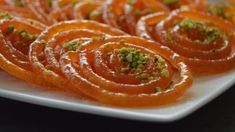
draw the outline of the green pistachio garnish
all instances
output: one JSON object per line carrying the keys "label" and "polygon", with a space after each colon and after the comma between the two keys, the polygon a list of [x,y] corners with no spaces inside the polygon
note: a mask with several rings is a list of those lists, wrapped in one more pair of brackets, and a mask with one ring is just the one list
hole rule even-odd
{"label": "green pistachio garnish", "polygon": [[[196,30],[200,32],[201,34],[201,35],[205,36],[205,40],[209,42],[212,42],[218,39],[222,36],[220,30],[217,28],[213,27],[209,27],[206,25],[207,24],[196,20],[189,19],[185,19],[183,20],[176,25],[178,25],[182,28],[187,32],[190,32],[194,30],[194,31]],[[199,40],[192,40],[193,42],[197,44],[200,43]]]}
{"label": "green pistachio garnish", "polygon": [[38,24],[34,21],[30,19],[26,19],[27,21],[28,22],[32,25],[36,25]]}
{"label": "green pistachio garnish", "polygon": [[177,4],[178,5],[179,4],[179,0],[163,0],[163,3],[167,5],[176,5]]}
{"label": "green pistachio garnish", "polygon": [[214,15],[219,16],[225,19],[227,18],[223,8],[221,7],[210,6],[208,10],[208,12]]}
{"label": "green pistachio garnish", "polygon": [[94,12],[92,10],[90,11],[89,12],[86,16],[85,19],[89,19],[87,20],[98,18],[100,15],[101,17],[101,14]]}
{"label": "green pistachio garnish", "polygon": [[[131,73],[136,75],[136,78],[140,79],[142,81],[148,81],[156,79],[158,77],[169,77],[169,72],[167,68],[166,67],[166,62],[163,58],[159,57],[155,59],[148,54],[141,52],[142,51],[134,48],[128,48],[124,47],[115,51],[118,53],[117,55],[119,59],[124,65],[124,66],[120,68],[119,72],[122,73]],[[152,62],[154,62],[156,65],[155,70],[156,68],[156,71],[152,73],[145,73],[145,67],[151,63]]]}
{"label": "green pistachio garnish", "polygon": [[7,27],[7,33],[9,33],[9,34],[14,32],[15,27],[11,25]]}
{"label": "green pistachio garnish", "polygon": [[101,41],[105,40],[105,37],[94,36],[93,35],[92,40],[97,41]]}
{"label": "green pistachio garnish", "polygon": [[156,87],[155,89],[155,93],[160,93],[162,91],[160,87]]}
{"label": "green pistachio garnish", "polygon": [[105,46],[106,48],[110,46],[110,44],[104,44],[104,48]]}
{"label": "green pistachio garnish", "polygon": [[210,42],[212,42],[216,40],[221,37],[221,34],[218,28],[207,28],[205,32],[206,34],[206,40]]}
{"label": "green pistachio garnish", "polygon": [[125,40],[123,39],[122,38],[119,42],[119,44],[125,44]]}
{"label": "green pistachio garnish", "polygon": [[158,76],[165,77],[169,77],[169,72],[167,68],[166,67],[166,61],[161,57],[159,57],[155,59],[156,67],[157,72],[153,74],[157,74]]}
{"label": "green pistachio garnish", "polygon": [[160,73],[161,76],[164,77],[168,77],[169,75],[169,71],[166,69],[162,69],[162,71]]}
{"label": "green pistachio garnish", "polygon": [[132,4],[136,2],[136,0],[127,0],[127,4]]}
{"label": "green pistachio garnish", "polygon": [[46,45],[47,42],[45,40],[41,40],[39,44],[44,45]]}
{"label": "green pistachio garnish", "polygon": [[193,44],[197,44],[196,45],[201,43],[201,41],[197,39],[195,40],[193,40]]}
{"label": "green pistachio garnish", "polygon": [[191,19],[185,19],[179,22],[177,22],[177,26],[178,25],[183,28],[183,29],[187,31],[197,29],[202,29],[204,26],[204,24],[195,20]]}
{"label": "green pistachio garnish", "polygon": [[165,35],[164,33],[164,37],[168,40],[173,40],[174,39],[174,35],[170,33],[166,33]]}
{"label": "green pistachio garnish", "polygon": [[0,13],[0,18],[8,19],[10,19],[8,20],[13,19],[13,15],[12,17],[10,14],[3,12]]}
{"label": "green pistachio garnish", "polygon": [[24,5],[22,1],[20,0],[15,0],[14,2],[15,6],[19,7],[23,7]]}
{"label": "green pistachio garnish", "polygon": [[38,36],[39,35],[35,35],[30,33],[25,30],[19,30],[21,31],[17,31],[17,33],[21,38],[29,40],[35,40]]}
{"label": "green pistachio garnish", "polygon": [[70,42],[64,43],[63,47],[66,48],[67,48],[71,51],[76,51],[78,48],[83,42],[79,42],[81,41],[74,43],[76,42]]}
{"label": "green pistachio garnish", "polygon": [[141,51],[134,48],[126,48],[124,47],[119,50],[118,56],[119,60],[123,62],[123,63],[127,63],[129,68],[131,69],[129,70],[136,72],[135,70],[138,68],[140,68],[142,71],[144,68],[144,66],[148,64],[151,60],[151,56],[147,54],[141,52]]}

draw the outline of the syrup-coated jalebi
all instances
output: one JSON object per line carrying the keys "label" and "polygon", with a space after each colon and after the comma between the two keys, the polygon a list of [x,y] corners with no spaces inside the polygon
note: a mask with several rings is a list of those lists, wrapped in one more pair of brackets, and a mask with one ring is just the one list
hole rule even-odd
{"label": "syrup-coated jalebi", "polygon": [[212,15],[214,15],[228,21],[235,23],[235,0],[225,0],[218,5],[217,3],[217,5],[213,4],[209,4],[206,0],[201,0],[200,4],[198,5],[200,6],[195,6],[190,8],[190,10],[194,9],[194,10],[206,13]]}
{"label": "syrup-coated jalebi", "polygon": [[[120,37],[125,34],[120,31],[94,22],[86,21],[71,21],[54,25],[43,32],[36,41],[31,45],[30,58],[35,71],[40,74],[48,81],[59,87],[68,88],[68,89],[78,93],[82,96],[85,96],[108,105],[132,107],[151,106],[161,105],[175,102],[185,91],[185,90],[191,86],[192,78],[187,66],[182,62],[181,58],[172,52],[167,48],[162,47],[157,43],[147,41],[139,38],[127,36]],[[38,59],[41,53],[44,53],[43,60]],[[41,45],[41,43],[45,43],[45,45]]]}
{"label": "syrup-coated jalebi", "polygon": [[1,0],[2,2],[0,5],[0,11],[4,11],[7,12],[12,15],[24,18],[28,18],[40,21],[41,22],[48,25],[50,22],[51,21],[49,17],[48,18],[48,14],[51,10],[51,5],[49,1],[47,0],[11,0]]}
{"label": "syrup-coated jalebi", "polygon": [[16,18],[12,16],[7,13],[0,13],[0,68],[17,77],[24,80],[35,83],[41,83],[40,79],[35,77],[35,74],[33,73],[31,65],[29,61],[28,52],[30,45],[45,28],[46,27],[42,24],[38,22],[29,19],[25,20],[20,18]]}
{"label": "syrup-coated jalebi", "polygon": [[[94,40],[87,44],[80,47],[79,50],[69,52],[61,57],[60,62],[62,71],[70,81],[70,83],[80,90],[99,102],[106,104],[116,106],[137,107],[165,105],[177,101],[184,93],[187,88],[191,86],[192,81],[192,77],[185,64],[183,64],[181,58],[179,57],[168,49],[162,47],[158,44],[134,37],[112,37],[104,40]],[[179,76],[178,79],[174,80],[173,76]]]}
{"label": "syrup-coated jalebi", "polygon": [[192,84],[192,76],[189,68],[195,73],[203,74],[214,73],[220,73],[234,68],[235,64],[235,51],[234,53],[235,33],[234,0],[228,0],[222,5],[210,5],[204,0],[0,0],[0,68],[3,70],[16,77],[31,83],[52,87],[57,90],[62,90],[74,94],[83,99],[100,103],[107,105],[123,107],[145,107],[165,105],[175,102],[180,99],[185,92]]}
{"label": "syrup-coated jalebi", "polygon": [[175,11],[170,14],[166,13],[158,13],[143,17],[139,22],[137,28],[138,35],[145,38],[154,40],[163,44],[169,47],[174,51],[184,57],[184,61],[190,66],[195,73],[217,73],[225,71],[234,68],[235,62],[234,44],[235,40],[234,33],[235,29],[234,25],[217,17],[197,12],[183,11]]}
{"label": "syrup-coated jalebi", "polygon": [[[59,56],[61,56],[66,51],[69,49],[73,49],[77,47],[80,43],[80,41],[85,42],[89,40],[90,38],[95,37],[93,38],[100,37],[104,37],[107,35],[123,35],[124,33],[123,32],[118,30],[96,22],[84,21],[86,20],[82,21],[75,21],[65,22],[53,25],[42,33],[39,37],[31,46],[30,53],[29,51],[31,63],[35,72],[40,75],[43,76],[44,80],[45,80],[54,85],[61,88],[66,89],[68,86],[68,89],[73,87],[68,84],[68,80],[64,78],[60,71],[60,67],[58,63]],[[70,42],[69,43],[70,39],[78,39],[78,42]]]}
{"label": "syrup-coated jalebi", "polygon": [[131,1],[127,0],[111,0],[106,3],[103,16],[104,22],[112,26],[123,30],[131,34],[135,35],[135,31],[136,23],[141,16],[142,16],[156,12],[165,11],[163,12],[167,12],[170,10],[160,2],[159,2],[155,0],[135,0]]}

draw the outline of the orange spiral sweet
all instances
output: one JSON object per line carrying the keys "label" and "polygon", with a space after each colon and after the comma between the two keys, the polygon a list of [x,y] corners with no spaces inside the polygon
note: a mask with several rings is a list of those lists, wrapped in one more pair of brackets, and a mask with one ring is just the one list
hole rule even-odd
{"label": "orange spiral sweet", "polygon": [[121,29],[126,32],[131,34],[135,35],[135,29],[136,23],[140,17],[151,13],[158,12],[162,11],[167,12],[169,11],[168,8],[161,3],[155,0],[137,0],[133,1],[123,0],[109,0],[106,4],[104,8],[103,18],[105,23],[114,27]]}
{"label": "orange spiral sweet", "polygon": [[0,11],[2,12],[6,12],[12,15],[23,18],[27,18],[35,20],[39,20],[40,19],[31,12],[29,12],[27,8],[20,6],[11,5],[7,3],[2,3],[4,4],[0,4]]}
{"label": "orange spiral sweet", "polygon": [[45,27],[44,25],[38,22],[31,20],[26,20],[19,18],[13,17],[6,13],[1,13],[0,18],[0,68],[17,77],[24,80],[34,83],[40,83],[41,85],[41,81],[39,78],[35,77],[35,75],[32,70],[31,64],[29,63],[28,52],[30,45],[42,31]]}
{"label": "orange spiral sweet", "polygon": [[154,40],[162,43],[162,44],[167,46],[177,53],[183,57],[185,62],[190,66],[195,73],[218,73],[226,71],[234,68],[235,61],[234,44],[235,40],[234,33],[235,29],[234,25],[217,17],[197,12],[183,11],[178,10],[173,12],[170,14],[166,13],[162,13],[154,14],[144,17],[140,20],[137,27],[137,31],[138,35],[145,38]]}
{"label": "orange spiral sweet", "polygon": [[[133,107],[154,106],[172,103],[182,96],[186,89],[190,87],[192,82],[192,76],[186,65],[182,62],[182,58],[178,56],[167,48],[163,47],[157,43],[152,42],[135,37],[127,36],[122,32],[116,29],[91,21],[86,21],[72,21],[64,23],[60,23],[53,26],[44,31],[35,42],[32,43],[30,50],[30,58],[34,71],[42,76],[47,81],[60,88],[75,92],[85,99],[91,99],[108,105],[119,106]],[[123,53],[123,57],[125,60],[125,52],[130,52],[128,51],[135,53],[140,60],[127,65],[120,60],[120,53]]]}
{"label": "orange spiral sweet", "polygon": [[[189,67],[185,63],[185,62],[191,67],[200,65],[202,60],[212,64],[209,60],[216,60],[222,61],[227,64],[233,64],[233,34],[228,35],[228,33],[233,31],[233,26],[228,29],[230,23],[217,18],[201,14],[196,16],[189,12],[177,11],[170,12],[185,5],[194,6],[197,0],[190,3],[190,0],[169,1],[161,0],[51,0],[0,0],[0,68],[12,75],[18,78],[34,84],[52,88],[57,91],[67,92],[72,96],[78,97],[85,100],[99,103],[111,106],[124,107],[149,107],[167,105],[175,102],[181,98],[187,89],[191,87],[193,80]],[[189,18],[215,21],[217,23],[208,25],[217,27],[222,30],[218,38],[214,41],[213,46],[204,42],[200,45],[197,45],[198,50],[190,52],[194,48],[189,41],[184,39],[186,34],[193,38],[203,40],[203,36],[200,36],[199,32],[195,32],[188,34],[179,28],[175,30],[171,30],[179,21],[189,17]],[[170,42],[163,37],[167,31],[172,32],[171,36],[176,36],[174,42],[182,42],[182,45],[173,46],[169,46]],[[213,61],[213,65],[215,69],[223,64],[218,62]],[[213,48],[219,49],[214,56],[209,55]],[[230,63],[224,60],[231,55]],[[195,56],[199,58],[199,62],[194,61]],[[129,35],[140,35],[141,37]],[[145,36],[147,39],[140,38]],[[150,16],[143,17],[150,14]]]}
{"label": "orange spiral sweet", "polygon": [[23,4],[23,6],[27,7],[29,11],[30,10],[34,15],[35,13],[35,17],[36,15],[38,19],[45,24],[49,25],[50,23],[51,25],[51,21],[47,14],[51,11],[48,10],[50,10],[50,6],[48,2],[46,1],[48,0],[21,0]]}
{"label": "orange spiral sweet", "polygon": [[51,18],[53,23],[57,23],[61,21],[70,20],[74,19],[73,18],[73,10],[72,10],[74,6],[74,4],[70,3],[72,4],[67,4],[61,7],[60,6],[56,8],[50,12],[49,17]]}
{"label": "orange spiral sweet", "polygon": [[171,10],[173,10],[181,8],[181,7],[187,5],[185,6],[191,5],[195,5],[193,4],[198,3],[202,0],[156,0],[162,3],[166,6]]}
{"label": "orange spiral sweet", "polygon": [[233,0],[226,0],[219,4],[211,4],[209,3],[205,0],[201,0],[200,5],[201,6],[195,6],[190,9],[192,9],[212,15],[214,15],[223,19],[235,23],[235,1]]}
{"label": "orange spiral sweet", "polygon": [[81,19],[94,20],[99,22],[103,22],[102,13],[103,15],[103,10],[104,0],[93,0],[92,2],[88,0],[85,0],[75,5],[74,10],[74,18],[77,19]]}
{"label": "orange spiral sweet", "polygon": [[[163,47],[157,43],[152,42],[135,37],[122,36],[120,37],[110,37],[100,40],[94,40],[94,39],[87,44],[80,46],[78,50],[74,51],[70,51],[63,55],[60,59],[61,70],[66,77],[75,88],[102,103],[108,105],[126,107],[144,107],[164,105],[171,103],[173,103],[182,96],[186,89],[192,85],[192,77],[186,65],[182,62],[181,58],[168,49]],[[173,76],[179,75],[178,79],[174,80]],[[132,55],[132,59],[129,60],[129,55]],[[138,61],[134,62],[136,58]]]}
{"label": "orange spiral sweet", "polygon": [[[65,79],[61,73],[59,69],[60,69],[58,62],[58,57],[62,55],[67,49],[71,49],[75,45],[69,46],[71,45],[65,46],[64,45],[65,43],[69,43],[69,40],[77,38],[77,39],[81,39],[84,41],[88,41],[87,39],[89,38],[104,37],[107,35],[121,35],[125,34],[123,32],[118,30],[96,22],[91,21],[87,21],[83,20],[85,21],[75,21],[65,22],[53,25],[42,33],[37,40],[33,43],[32,44],[29,52],[30,56],[31,63],[35,72],[38,74],[42,75],[44,79],[45,80],[54,85],[60,88],[66,89],[66,85],[70,86],[70,84],[68,84],[68,80]],[[60,34],[57,33],[60,32]]]}

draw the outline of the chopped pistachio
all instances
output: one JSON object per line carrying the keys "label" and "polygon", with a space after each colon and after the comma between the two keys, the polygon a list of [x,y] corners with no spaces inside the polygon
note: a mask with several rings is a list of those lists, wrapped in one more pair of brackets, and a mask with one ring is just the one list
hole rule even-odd
{"label": "chopped pistachio", "polygon": [[139,75],[139,78],[142,80],[149,80],[147,79],[151,76],[150,75],[146,73],[143,73]]}
{"label": "chopped pistachio", "polygon": [[105,40],[105,37],[95,36],[94,37],[93,35],[92,40],[98,41],[102,41]]}
{"label": "chopped pistachio", "polygon": [[150,76],[149,75],[148,80],[154,80],[156,78],[154,76]]}
{"label": "chopped pistachio", "polygon": [[35,40],[38,36],[39,35],[35,35],[30,33],[25,30],[21,30],[16,33],[22,38],[29,40]]}
{"label": "chopped pistachio", "polygon": [[159,57],[155,59],[156,64],[156,68],[158,73],[153,73],[153,75],[160,75],[162,77],[169,77],[169,73],[168,68],[167,70],[165,63],[166,65],[166,61],[161,57]]}
{"label": "chopped pistachio", "polygon": [[90,11],[89,12],[86,16],[85,19],[91,20],[89,19],[95,19],[99,17],[100,16],[102,15],[96,12],[93,12],[92,10]]}
{"label": "chopped pistachio", "polygon": [[151,59],[150,55],[142,53],[140,50],[133,48],[126,48],[124,47],[119,50],[118,56],[120,61],[124,62],[128,62],[128,66],[130,66],[130,68],[135,68],[133,69],[139,68],[143,68],[145,64],[149,63]]}
{"label": "chopped pistachio", "polygon": [[121,73],[125,73],[128,72],[136,74],[136,78],[140,79],[141,80],[149,80],[147,79],[151,76],[149,74],[145,73],[144,74],[144,69],[147,64],[151,61],[152,57],[150,57],[150,55],[142,53],[140,50],[134,48],[130,48],[124,47],[115,51],[118,53],[117,55],[119,59],[124,65],[124,67],[121,67],[120,70]]}
{"label": "chopped pistachio", "polygon": [[41,39],[40,44],[45,45],[46,45],[46,41],[45,40],[42,40]]}
{"label": "chopped pistachio", "polygon": [[123,73],[127,72],[131,69],[127,68],[121,68],[120,72]]}
{"label": "chopped pistachio", "polygon": [[[181,21],[178,25],[184,29],[185,31],[189,31],[196,30],[200,32],[204,37],[205,35],[205,40],[211,42],[215,41],[216,40],[221,37],[221,33],[219,29],[218,28],[210,27],[207,26],[206,23],[201,22],[196,20],[189,19],[185,19]],[[200,42],[197,40],[192,40],[195,41],[196,43]]]}
{"label": "chopped pistachio", "polygon": [[174,38],[173,34],[169,33],[165,33],[167,34],[164,34],[164,36],[167,40],[171,40],[174,39]]}
{"label": "chopped pistachio", "polygon": [[89,4],[91,4],[95,1],[93,0],[87,0],[88,5]]}
{"label": "chopped pistachio", "polygon": [[136,2],[136,0],[127,0],[128,5],[129,4],[132,4]]}
{"label": "chopped pistachio", "polygon": [[104,44],[104,48],[105,46],[106,48],[110,46],[110,44]]}
{"label": "chopped pistachio", "polygon": [[155,89],[155,93],[158,93],[162,91],[160,87],[156,87]]}
{"label": "chopped pistachio", "polygon": [[28,22],[32,25],[36,25],[35,21],[34,21],[30,19],[26,19],[27,21]]}
{"label": "chopped pistachio", "polygon": [[163,0],[163,3],[167,5],[170,5],[179,4],[179,0]]}
{"label": "chopped pistachio", "polygon": [[131,54],[129,54],[126,56],[126,60],[129,62],[132,62],[133,58],[132,60],[133,56],[133,54],[129,53]]}
{"label": "chopped pistachio", "polygon": [[[167,77],[169,76],[169,72],[167,68],[166,67],[166,61],[161,57],[159,57],[155,59],[148,54],[141,52],[142,51],[134,48],[130,48],[124,47],[115,51],[118,53],[117,55],[119,59],[124,65],[124,67],[121,67],[119,71],[121,73],[132,73],[136,74],[136,78],[137,78],[144,82],[156,79],[158,77]],[[156,63],[156,71],[152,73],[146,73],[145,71],[145,67],[152,62]]]}
{"label": "chopped pistachio", "polygon": [[15,28],[15,27],[11,25],[7,27],[7,33],[13,33]]}
{"label": "chopped pistachio", "polygon": [[215,15],[220,16],[225,19],[227,18],[224,10],[223,7],[220,7],[210,6],[208,10],[208,12]]}
{"label": "chopped pistachio", "polygon": [[159,57],[158,60],[159,63],[165,63],[165,60],[161,57]]}
{"label": "chopped pistachio", "polygon": [[78,48],[82,43],[83,42],[72,43],[74,42],[66,42],[68,43],[64,43],[63,47],[66,48],[67,48],[72,51],[76,51]]}
{"label": "chopped pistachio", "polygon": [[206,40],[210,42],[212,42],[216,40],[221,37],[221,34],[218,28],[207,28],[205,32],[206,32]]}
{"label": "chopped pistachio", "polygon": [[136,68],[134,71],[135,74],[138,74],[142,72],[142,68]]}
{"label": "chopped pistachio", "polygon": [[167,69],[163,69],[160,74],[162,77],[169,77],[169,71]]}
{"label": "chopped pistachio", "polygon": [[23,7],[24,5],[22,1],[23,0],[15,0],[14,2],[15,6],[19,7]]}
{"label": "chopped pistachio", "polygon": [[0,18],[8,19],[10,19],[8,20],[13,19],[13,15],[12,17],[10,14],[3,12],[0,13]]}
{"label": "chopped pistachio", "polygon": [[203,23],[197,21],[192,19],[185,19],[180,22],[178,22],[178,25],[183,28],[183,29],[187,31],[195,29],[199,29],[203,28]]}
{"label": "chopped pistachio", "polygon": [[125,44],[125,40],[123,39],[122,39],[118,42],[121,44]]}
{"label": "chopped pistachio", "polygon": [[201,43],[201,41],[197,39],[195,40],[193,40],[193,44],[197,44],[196,45]]}

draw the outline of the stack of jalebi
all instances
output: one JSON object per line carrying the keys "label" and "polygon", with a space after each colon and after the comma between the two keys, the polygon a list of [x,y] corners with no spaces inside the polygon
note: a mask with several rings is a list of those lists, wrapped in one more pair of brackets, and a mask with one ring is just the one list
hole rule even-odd
{"label": "stack of jalebi", "polygon": [[187,89],[191,87],[193,81],[191,71],[195,74],[203,74],[220,73],[235,68],[235,62],[234,44],[235,18],[235,3],[231,0],[221,5],[211,5],[203,0],[33,0],[0,0],[0,68],[12,75],[25,81],[43,86],[67,91],[78,95],[81,99],[93,101],[106,105],[124,107],[145,107],[165,105],[173,103],[180,99],[184,94]]}

